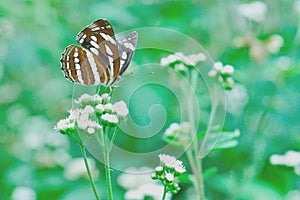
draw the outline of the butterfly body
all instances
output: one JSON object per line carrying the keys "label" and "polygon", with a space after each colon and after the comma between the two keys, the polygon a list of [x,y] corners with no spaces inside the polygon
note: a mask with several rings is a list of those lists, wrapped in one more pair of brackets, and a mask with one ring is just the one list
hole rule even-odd
{"label": "butterfly body", "polygon": [[77,41],[82,47],[74,45],[69,45],[62,54],[61,63],[62,67],[61,68],[66,78],[73,82],[84,85],[99,85],[110,86],[122,75],[129,65],[136,47],[137,39],[137,33],[133,32],[118,40],[115,37],[111,24],[106,20],[101,19],[94,22],[81,31],[76,38]]}

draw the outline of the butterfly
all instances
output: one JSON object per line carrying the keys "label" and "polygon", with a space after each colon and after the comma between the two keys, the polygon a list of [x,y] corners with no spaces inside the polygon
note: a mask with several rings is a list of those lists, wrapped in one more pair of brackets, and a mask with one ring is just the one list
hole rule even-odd
{"label": "butterfly", "polygon": [[69,45],[62,54],[61,61],[61,69],[68,80],[83,85],[97,85],[110,86],[117,81],[128,67],[132,59],[136,47],[138,35],[137,32],[132,32],[125,36],[119,39],[116,39],[112,26],[106,19],[100,19],[95,21],[79,32],[76,38],[77,41],[82,47],[74,45]]}

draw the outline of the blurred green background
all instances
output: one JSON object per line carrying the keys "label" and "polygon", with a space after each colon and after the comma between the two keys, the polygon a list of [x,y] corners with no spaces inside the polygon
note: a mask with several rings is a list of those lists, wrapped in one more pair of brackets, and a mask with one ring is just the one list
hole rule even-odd
{"label": "blurred green background", "polygon": [[[222,0],[206,1],[202,0],[174,1],[145,0],[139,1],[104,1],[88,0],[84,1],[32,0],[1,0],[0,5],[0,150],[1,154],[0,169],[0,199],[22,199],[18,195],[24,191],[24,199],[93,199],[92,192],[86,179],[82,178],[71,180],[64,176],[66,168],[73,158],[80,157],[80,150],[74,143],[64,136],[54,132],[53,127],[57,121],[65,116],[72,103],[73,84],[67,81],[60,70],[60,56],[66,46],[75,42],[75,35],[87,25],[96,19],[105,18],[109,20],[117,33],[123,31],[146,27],[161,27],[172,29],[189,36],[201,44],[208,51],[212,58],[234,66],[236,70],[234,76],[239,90],[227,98],[229,106],[224,127],[224,130],[240,129],[241,135],[237,148],[211,153],[204,161],[204,170],[216,165],[218,172],[205,181],[206,196],[211,199],[284,199],[290,191],[300,189],[300,178],[294,173],[293,168],[271,165],[269,159],[272,154],[282,154],[289,150],[300,150],[300,102],[300,56],[299,52],[300,42],[299,28],[300,20],[300,2],[292,0],[273,1],[269,0],[263,1],[266,9],[257,14],[258,18],[251,18],[251,12],[257,9],[243,10],[240,4],[252,1]],[[148,102],[138,100],[130,105],[131,116],[137,124],[143,126],[151,123],[147,112],[149,105],[158,102],[163,105],[171,105],[166,111],[168,117],[162,133],[172,121],[176,121],[176,99],[172,103],[173,94],[156,86],[149,90],[139,92],[147,92]],[[154,145],[165,145],[160,137],[155,137],[153,142],[142,143],[131,138],[125,138],[116,142],[137,152],[151,150]],[[146,51],[135,53],[132,66],[142,65],[146,63],[159,63],[161,58],[168,55],[166,52]],[[117,184],[116,177],[120,172],[113,172],[115,199],[123,199],[125,190]],[[105,188],[103,165],[97,163],[100,173],[97,183],[98,188]],[[183,185],[180,193],[173,199],[188,199],[188,185]],[[129,165],[144,165],[139,160]],[[153,39],[159,40],[160,35],[152,35]],[[125,158],[119,162],[127,162]],[[143,75],[137,79],[143,80]]]}

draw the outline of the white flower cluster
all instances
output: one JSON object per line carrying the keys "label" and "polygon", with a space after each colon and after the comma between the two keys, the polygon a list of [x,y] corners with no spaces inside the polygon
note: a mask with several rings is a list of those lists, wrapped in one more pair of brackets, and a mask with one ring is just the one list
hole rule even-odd
{"label": "white flower cluster", "polygon": [[262,22],[265,18],[266,13],[268,8],[267,7],[265,3],[259,1],[255,1],[253,2],[244,4],[240,4],[238,7],[238,10],[239,14],[250,20],[252,20],[256,22]]}
{"label": "white flower cluster", "polygon": [[68,131],[73,131],[76,126],[80,129],[86,131],[90,134],[96,133],[95,132],[95,130],[100,129],[103,127],[100,125],[95,121],[91,119],[91,116],[94,112],[95,111],[93,107],[89,105],[88,105],[81,109],[82,108],[77,109],[73,109],[69,110],[69,116],[65,119],[60,120],[54,128],[55,130],[59,131],[64,134],[67,134]]}
{"label": "white flower cluster", "polygon": [[248,34],[234,38],[233,43],[237,48],[249,47],[249,53],[250,57],[257,61],[261,61],[265,59],[269,54],[277,54],[280,50],[284,44],[284,40],[282,36],[278,34],[274,34],[269,37],[268,38],[263,40],[259,39],[254,35],[248,33]]}
{"label": "white flower cluster", "polygon": [[153,181],[154,180],[160,180],[166,189],[166,191],[175,194],[180,190],[180,188],[177,182],[176,178],[180,176],[182,173],[186,172],[186,168],[183,166],[182,161],[178,160],[173,156],[168,155],[164,154],[160,154],[159,157],[160,161],[160,165],[155,168],[155,172],[152,176]]}
{"label": "white flower cluster", "polygon": [[[148,167],[144,167],[138,168],[131,167],[127,169],[126,169],[124,173],[119,176],[117,180],[118,184],[127,190],[124,196],[124,200],[132,200],[143,199],[147,197],[150,197],[155,200],[161,200],[162,198],[163,190],[163,186],[156,181],[154,181],[149,178],[149,174],[154,170]],[[171,195],[170,194],[166,196],[165,200],[171,199]]]}
{"label": "white flower cluster", "polygon": [[[101,122],[102,124],[110,126],[116,126],[118,123],[120,118],[121,119],[125,117],[126,117],[129,112],[127,107],[124,101],[120,101],[113,104],[109,103],[109,101],[106,101],[106,103],[104,103],[96,105],[96,113],[100,116]],[[106,100],[110,99],[106,94]]]}
{"label": "white flower cluster", "polygon": [[126,104],[122,101],[117,102],[113,104],[109,103],[111,98],[109,94],[104,94],[100,96],[98,94],[94,95],[84,94],[75,101],[81,108],[69,110],[69,116],[65,119],[60,120],[54,128],[55,130],[59,131],[64,134],[68,134],[70,135],[74,134],[74,131],[78,128],[90,134],[96,133],[96,130],[100,130],[104,125],[111,126],[116,126],[121,118],[124,118],[128,114],[128,110]]}
{"label": "white flower cluster", "polygon": [[92,95],[86,94],[84,94],[76,100],[75,101],[76,104],[83,104],[87,105],[85,104],[96,103],[102,103],[102,97],[97,94],[90,96]]}
{"label": "white flower cluster", "polygon": [[172,145],[177,146],[183,146],[188,145],[189,141],[189,136],[188,132],[190,131],[190,126],[189,122],[182,122],[181,124],[177,123],[173,123],[168,127],[164,133],[163,138],[165,141]]}
{"label": "white flower cluster", "polygon": [[186,170],[182,163],[182,161],[178,160],[173,156],[172,156],[165,154],[160,154],[159,157],[160,161],[162,164],[164,166],[171,169],[172,169],[176,170],[174,171],[180,174],[185,172]]}
{"label": "white flower cluster", "polygon": [[234,85],[234,81],[232,77],[231,77],[234,71],[234,68],[230,65],[226,65],[224,66],[221,62],[217,62],[215,63],[214,64],[213,69],[208,72],[208,76],[219,79],[217,80],[224,83],[225,90],[226,89],[232,89]]}
{"label": "white flower cluster", "polygon": [[274,165],[284,165],[290,167],[294,167],[294,170],[296,174],[300,176],[300,152],[295,151],[291,150],[289,151],[288,151],[283,155],[279,155],[275,154],[270,157],[270,163]]}
{"label": "white flower cluster", "polygon": [[173,54],[161,59],[161,62],[160,62],[162,66],[166,66],[174,64],[174,66],[173,66],[176,71],[187,71],[188,69],[187,65],[188,66],[195,66],[198,62],[207,60],[205,54],[201,53],[189,55],[190,56],[185,56],[182,52],[178,52],[174,54]]}

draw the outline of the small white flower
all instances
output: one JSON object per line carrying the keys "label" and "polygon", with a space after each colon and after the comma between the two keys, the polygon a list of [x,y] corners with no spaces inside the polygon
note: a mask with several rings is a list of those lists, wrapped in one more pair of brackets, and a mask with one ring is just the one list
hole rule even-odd
{"label": "small white flower", "polygon": [[232,77],[228,77],[226,80],[227,84],[230,84],[228,85],[232,86],[234,85],[234,81]]}
{"label": "small white flower", "polygon": [[300,152],[298,152],[290,150],[291,151],[287,151],[284,155],[279,155],[275,154],[270,157],[270,160],[271,164],[276,165],[283,165],[291,167],[299,166],[300,164]]}
{"label": "small white flower", "polygon": [[80,118],[82,113],[82,109],[71,109],[67,112],[69,112],[69,119],[72,120],[76,120]]}
{"label": "small white flower", "polygon": [[212,77],[216,77],[218,73],[217,72],[215,69],[213,69],[209,71],[208,76]]}
{"label": "small white flower", "polygon": [[90,126],[87,130],[88,133],[91,134],[95,133],[95,129],[91,127]]}
{"label": "small white flower", "polygon": [[181,164],[180,165],[176,165],[175,168],[176,172],[177,172],[181,174],[185,172],[186,172],[186,171],[185,167]]}
{"label": "small white flower", "polygon": [[177,123],[172,123],[169,127],[165,132],[164,134],[165,136],[169,136],[173,134],[174,134],[174,132],[178,131],[180,129],[180,125]]}
{"label": "small white flower", "polygon": [[69,118],[70,120],[74,120],[78,121],[79,120],[84,121],[89,119],[89,115],[93,113],[94,113],[94,108],[92,106],[88,105],[83,108],[84,109],[79,109],[69,110]]}
{"label": "small white flower", "polygon": [[117,124],[119,120],[118,119],[116,115],[112,114],[109,114],[107,113],[103,115],[102,114],[101,118],[103,121],[107,121],[108,123]]}
{"label": "small white flower", "polygon": [[61,130],[75,127],[75,122],[71,122],[69,118],[64,119],[60,120],[54,128],[54,129],[58,131]]}
{"label": "small white flower", "polygon": [[94,113],[94,108],[92,106],[89,105],[85,106],[85,107],[82,111],[82,115],[87,116],[88,116],[93,113]]}
{"label": "small white flower", "polygon": [[164,154],[160,154],[159,156],[161,163],[162,163],[167,167],[175,169],[175,171],[181,174],[182,173],[186,171],[185,167],[183,166],[182,161],[178,160],[173,156],[168,155]]}
{"label": "small white flower", "polygon": [[105,110],[112,110],[112,104],[110,103],[104,105]]}
{"label": "small white flower", "polygon": [[262,22],[265,18],[265,16],[267,11],[267,7],[265,3],[258,1],[254,1],[256,2],[253,2],[245,4],[240,4],[238,7],[238,12],[243,16],[251,20],[258,22]]}
{"label": "small white flower", "polygon": [[[166,57],[161,59],[161,62],[160,62],[162,66],[166,66],[170,64],[177,62],[175,61],[180,61],[185,64],[194,66],[195,65],[199,62],[201,61],[205,61],[206,60],[206,56],[202,53],[196,54],[192,54],[188,56],[186,56],[181,52],[177,52],[174,54],[172,54]],[[184,71],[188,68],[184,68],[179,66],[177,67],[178,71]]]}
{"label": "small white flower", "polygon": [[180,63],[178,64],[176,64],[174,68],[176,70],[174,71],[180,72],[184,72],[188,70],[188,69],[184,64]]}
{"label": "small white flower", "polygon": [[186,60],[188,60],[189,64],[193,65],[193,66],[197,64],[197,63],[201,61],[205,61],[206,59],[206,58],[205,54],[201,53],[197,54],[193,54],[189,56],[186,57]]}
{"label": "small white flower", "polygon": [[116,102],[112,107],[113,112],[116,112],[117,115],[121,117],[125,117],[129,112],[127,107],[124,101],[118,101],[120,102]]}
{"label": "small white flower", "polygon": [[168,155],[164,154],[160,154],[159,157],[160,161],[166,166],[169,167],[173,167],[173,165],[172,165],[175,161],[176,163],[176,158],[173,156]]}
{"label": "small white flower", "polygon": [[284,40],[283,40],[282,36],[275,34],[270,37],[268,43],[267,41],[266,47],[268,51],[269,52],[274,54],[278,53],[280,49],[283,45],[284,44]]}
{"label": "small white flower", "polygon": [[104,112],[105,108],[103,104],[98,104],[95,108],[101,112]]}
{"label": "small white flower", "polygon": [[159,172],[163,171],[163,167],[161,166],[157,166],[155,169],[155,171]]}
{"label": "small white flower", "polygon": [[111,103],[107,103],[109,104],[100,104],[96,105],[96,110],[99,110],[101,113],[105,111],[108,112],[112,112],[113,107]]}
{"label": "small white flower", "polygon": [[161,64],[162,66],[166,66],[175,62],[178,60],[181,60],[180,57],[183,57],[183,53],[179,52],[178,52],[174,54],[172,54],[166,57],[161,59]]}
{"label": "small white flower", "polygon": [[174,181],[174,174],[170,173],[166,173],[165,177],[166,177],[167,180],[171,182]]}
{"label": "small white flower", "polygon": [[103,127],[101,126],[95,121],[89,119],[87,120],[83,119],[79,119],[77,122],[78,124],[78,128],[85,130],[86,129],[91,128],[96,129],[100,129]]}
{"label": "small white flower", "polygon": [[35,200],[37,199],[36,195],[37,196],[35,191],[32,188],[23,186],[19,186],[15,188],[12,193],[11,200]]}
{"label": "small white flower", "polygon": [[220,62],[215,62],[213,66],[214,66],[215,69],[219,71],[223,68],[223,64]]}
{"label": "small white flower", "polygon": [[233,74],[234,70],[234,68],[230,65],[226,65],[221,69],[221,73],[224,74]]}
{"label": "small white flower", "polygon": [[109,102],[111,98],[110,95],[111,94],[105,93],[101,95],[102,101]]}
{"label": "small white flower", "polygon": [[76,104],[80,104],[86,101],[89,102],[87,101],[97,102],[101,103],[102,99],[98,94],[96,94],[92,96],[88,94],[84,93],[86,94],[84,94],[76,100],[75,101]]}

